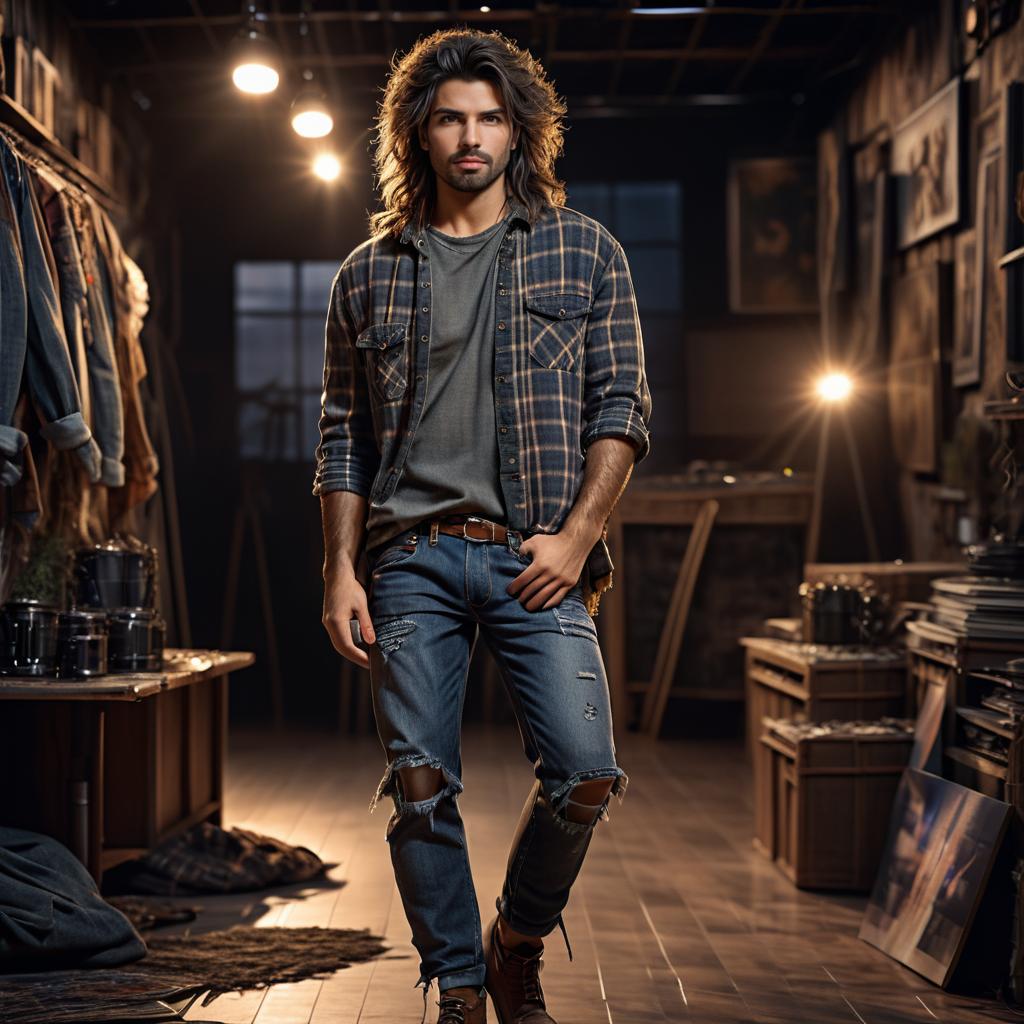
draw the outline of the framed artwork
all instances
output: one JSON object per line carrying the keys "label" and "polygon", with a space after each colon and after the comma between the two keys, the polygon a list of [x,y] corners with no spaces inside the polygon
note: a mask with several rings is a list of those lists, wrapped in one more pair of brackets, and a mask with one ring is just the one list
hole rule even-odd
{"label": "framed artwork", "polygon": [[[1006,280],[999,268],[999,262],[1003,255],[1005,216],[1003,182],[1003,154],[1001,150],[993,150],[979,157],[976,213],[977,221],[976,231],[977,289],[976,307],[978,314],[975,318],[973,352],[975,363],[962,383],[975,383],[980,381],[986,352],[1003,354],[1007,348],[1006,334],[1008,330],[1006,300]],[[955,378],[954,383],[961,383],[961,379]]]}
{"label": "framed artwork", "polygon": [[737,161],[730,165],[728,182],[729,286],[731,311],[738,313],[797,313],[818,311],[818,274],[816,254],[816,169],[814,160],[802,158],[765,158]]}
{"label": "framed artwork", "polygon": [[891,814],[886,848],[858,937],[940,986],[947,985],[959,958],[985,888],[1010,817],[1010,805],[924,771],[909,768],[904,772]]}
{"label": "framed artwork", "polygon": [[1014,364],[1024,363],[1024,257],[1024,218],[1019,197],[1024,193],[1024,84],[1015,81],[1006,87],[1003,98],[1004,119],[1003,136],[1004,169],[1002,210],[1005,219],[1004,234],[1005,255],[1010,258],[1001,263],[1001,282],[1005,306],[1005,350],[1007,361]]}
{"label": "framed artwork", "polygon": [[962,88],[960,78],[955,78],[896,128],[893,139],[891,169],[896,181],[896,229],[899,248],[904,249],[959,223],[961,215],[962,146],[961,142]]}
{"label": "framed artwork", "polygon": [[818,138],[818,179],[817,184],[818,222],[817,263],[822,284],[822,293],[842,291],[848,286],[847,220],[848,214],[849,169],[846,157],[846,142],[842,118],[834,126],[822,132]]}
{"label": "framed artwork", "polygon": [[918,472],[931,473],[936,471],[938,442],[940,431],[940,372],[945,328],[948,323],[948,264],[935,263],[907,273],[892,284],[892,349],[889,370],[888,393],[893,449],[897,459],[904,467]]}
{"label": "framed artwork", "polygon": [[[983,308],[983,277],[977,251],[976,230],[972,229],[955,238],[954,277],[953,366],[953,385],[964,386],[978,383],[981,373],[981,334],[978,328],[978,311]],[[979,203],[984,202],[979,190]]]}
{"label": "framed artwork", "polygon": [[878,145],[854,153],[853,160],[853,267],[849,327],[851,356],[856,364],[873,359],[886,350],[885,275],[890,223],[889,179]]}

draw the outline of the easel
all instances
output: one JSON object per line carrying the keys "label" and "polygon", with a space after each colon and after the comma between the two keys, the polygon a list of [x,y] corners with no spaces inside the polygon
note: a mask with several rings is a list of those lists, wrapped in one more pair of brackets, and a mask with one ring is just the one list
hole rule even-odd
{"label": "easel", "polygon": [[[696,582],[719,507],[718,502],[712,499],[703,503],[694,523],[681,563],[660,636],[651,681],[644,689],[640,728],[656,740],[661,729],[669,697],[673,695],[672,686]],[[685,691],[679,691],[678,695],[685,696]]]}

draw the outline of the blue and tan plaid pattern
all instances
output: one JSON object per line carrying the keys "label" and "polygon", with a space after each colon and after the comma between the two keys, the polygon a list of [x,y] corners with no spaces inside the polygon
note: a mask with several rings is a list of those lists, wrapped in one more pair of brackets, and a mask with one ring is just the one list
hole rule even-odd
{"label": "blue and tan plaid pattern", "polygon": [[[551,207],[531,226],[521,205],[514,202],[499,253],[495,301],[494,394],[500,462],[499,475],[510,527],[528,533],[556,533],[571,509],[582,483],[586,449],[599,437],[627,437],[637,446],[636,463],[648,454],[651,401],[645,373],[641,329],[627,260],[621,246],[600,223],[572,209]],[[346,258],[333,282],[326,328],[324,386],[313,494],[349,489],[376,503],[385,502],[395,489],[414,438],[428,386],[432,270],[422,234],[407,228],[399,238],[380,236],[361,244]]]}

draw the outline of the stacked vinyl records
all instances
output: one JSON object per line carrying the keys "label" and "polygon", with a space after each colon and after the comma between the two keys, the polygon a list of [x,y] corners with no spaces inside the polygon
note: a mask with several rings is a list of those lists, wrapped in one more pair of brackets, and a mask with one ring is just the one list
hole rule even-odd
{"label": "stacked vinyl records", "polygon": [[968,547],[969,569],[971,573],[981,577],[1024,580],[1024,542],[1008,541],[1001,537],[997,537],[991,540]]}
{"label": "stacked vinyl records", "polygon": [[933,595],[928,620],[958,635],[995,640],[1012,640],[1024,638],[1024,579],[978,576],[939,578],[932,582]]}

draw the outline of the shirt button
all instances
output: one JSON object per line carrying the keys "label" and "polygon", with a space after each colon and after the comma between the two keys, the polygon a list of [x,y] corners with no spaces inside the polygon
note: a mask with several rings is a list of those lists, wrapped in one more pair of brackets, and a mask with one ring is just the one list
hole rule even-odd
{"label": "shirt button", "polygon": [[561,309],[557,312],[560,318],[564,318],[566,314],[566,313],[565,309]]}
{"label": "shirt button", "polygon": [[507,290],[503,287],[499,289],[499,293],[501,296],[505,296],[507,294]]}
{"label": "shirt button", "polygon": [[428,306],[424,306],[422,307],[421,308],[422,312],[426,313],[430,310]]}
{"label": "shirt button", "polygon": [[420,341],[426,343],[428,340],[428,335],[424,334],[425,335],[421,335]]}
{"label": "shirt button", "polygon": [[418,381],[422,381],[424,379],[422,374],[416,376],[416,380]]}
{"label": "shirt button", "polygon": [[499,330],[504,331],[506,326],[504,321],[500,322],[499,322],[497,326]]}
{"label": "shirt button", "polygon": [[511,457],[507,460],[509,464],[515,464],[516,460],[514,457]]}
{"label": "shirt button", "polygon": [[498,429],[500,429],[500,433],[505,434],[508,432],[508,427],[504,426],[503,426]]}

